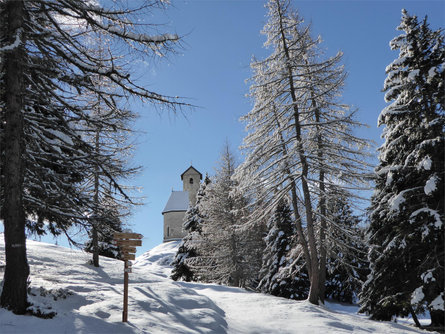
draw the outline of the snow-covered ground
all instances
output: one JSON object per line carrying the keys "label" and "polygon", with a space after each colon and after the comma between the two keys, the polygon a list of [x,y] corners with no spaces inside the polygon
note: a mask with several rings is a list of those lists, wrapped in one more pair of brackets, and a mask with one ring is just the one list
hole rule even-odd
{"label": "snow-covered ground", "polygon": [[[28,255],[31,272],[30,276],[32,297],[31,301],[42,308],[57,312],[55,318],[46,320],[30,316],[18,316],[0,308],[0,333],[59,333],[167,333],[171,334],[188,333],[259,333],[327,333],[427,333],[406,324],[387,322],[375,322],[355,313],[358,308],[331,303],[324,307],[317,307],[306,302],[293,301],[257,293],[247,292],[241,289],[209,284],[174,282],[168,278],[170,271],[169,265],[177,247],[176,242],[162,244],[137,258],[130,275],[128,323],[122,323],[123,262],[102,257],[99,269],[89,264],[90,254],[41,242],[27,241]],[[0,233],[0,262],[4,261],[4,248],[3,237]]]}

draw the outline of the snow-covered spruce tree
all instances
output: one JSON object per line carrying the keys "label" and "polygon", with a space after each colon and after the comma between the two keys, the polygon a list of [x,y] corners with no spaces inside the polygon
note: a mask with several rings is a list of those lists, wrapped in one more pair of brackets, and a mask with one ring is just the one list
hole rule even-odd
{"label": "snow-covered spruce tree", "polygon": [[[201,206],[201,201],[206,195],[206,188],[211,182],[207,174],[204,180],[201,184],[197,194],[196,204],[192,207],[188,209],[184,217],[183,228],[186,234],[182,240],[174,259],[171,265],[173,266],[171,277],[175,281],[179,280],[190,281],[200,279],[195,276],[191,266],[197,266],[196,259],[201,241],[201,236],[203,221],[204,218],[200,208]],[[191,260],[193,264],[188,264]]]}
{"label": "snow-covered spruce tree", "polygon": [[[244,225],[240,227],[239,232],[240,236],[239,241],[239,247],[242,257],[243,287],[250,290],[255,290],[259,283],[259,275],[262,265],[262,260],[265,247],[264,238],[267,232],[266,224],[263,220],[255,221],[249,221],[249,215],[244,217]],[[244,214],[249,214],[249,210],[243,208]]]}
{"label": "snow-covered spruce tree", "polygon": [[269,19],[262,32],[268,37],[265,45],[272,48],[272,54],[264,60],[252,62],[253,75],[251,89],[254,106],[250,113],[242,118],[247,124],[247,135],[244,141],[246,159],[237,170],[236,178],[240,183],[240,187],[248,195],[258,193],[258,188],[263,188],[263,209],[257,211],[258,216],[270,212],[283,197],[290,196],[299,241],[311,282],[309,301],[316,304],[324,298],[324,285],[326,261],[326,227],[329,223],[325,213],[327,199],[326,186],[333,183],[340,184],[343,192],[352,199],[356,198],[354,190],[363,188],[367,170],[365,154],[362,148],[367,146],[367,141],[353,136],[352,129],[360,124],[354,121],[354,111],[340,102],[341,92],[345,77],[343,69],[340,65],[341,53],[325,60],[318,46],[319,42],[310,36],[310,30],[292,8],[288,0],[270,0],[267,5]]}
{"label": "snow-covered spruce tree", "polygon": [[442,30],[432,31],[425,19],[419,22],[416,16],[411,16],[403,9],[401,23],[397,29],[403,32],[390,42],[391,49],[399,51],[399,56],[386,69],[387,77],[384,84],[385,101],[390,103],[380,114],[378,124],[385,126],[383,133],[384,143],[380,148],[379,163],[376,169],[376,187],[370,210],[369,242],[371,247],[369,255],[371,272],[361,294],[362,311],[368,312],[376,319],[389,319],[393,316],[416,312],[426,308],[430,313],[433,326],[443,326],[444,322],[444,181],[444,130],[445,126],[444,99],[444,69],[445,55],[444,36]]}
{"label": "snow-covered spruce tree", "polygon": [[284,198],[278,204],[267,224],[268,233],[265,239],[266,247],[264,251],[262,267],[260,271],[260,281],[257,288],[259,291],[281,297],[290,298],[296,294],[297,287],[295,285],[296,281],[293,280],[290,270],[289,271],[288,255],[292,247],[292,240],[296,234],[295,227],[291,217],[291,211],[289,205]]}
{"label": "snow-covered spruce tree", "polygon": [[211,184],[206,189],[206,195],[201,202],[202,211],[205,216],[205,220],[202,233],[203,240],[199,249],[200,256],[197,271],[203,281],[215,282],[227,285],[243,287],[246,283],[246,274],[243,267],[244,257],[242,246],[240,228],[243,224],[246,216],[245,211],[246,200],[242,195],[233,193],[233,191],[237,185],[232,178],[235,168],[235,159],[227,143],[226,142],[214,177]]}
{"label": "snow-covered spruce tree", "polygon": [[330,218],[330,223],[327,229],[326,235],[327,243],[327,273],[325,297],[333,299],[341,302],[352,303],[356,303],[358,295],[369,271],[369,265],[366,258],[367,252],[367,248],[364,238],[364,229],[360,226],[361,220],[353,214],[351,207],[346,198],[342,197],[341,194],[331,194],[327,203],[327,213]]}
{"label": "snow-covered spruce tree", "polygon": [[[25,222],[29,218],[34,221],[27,225],[41,230],[46,224],[51,231],[58,233],[66,231],[69,225],[85,222],[85,212],[93,209],[93,202],[79,186],[85,178],[87,173],[95,166],[108,178],[113,188],[123,196],[125,192],[115,180],[104,159],[95,154],[94,148],[82,135],[81,122],[87,122],[100,129],[101,118],[92,118],[85,100],[81,98],[90,92],[99,96],[109,106],[116,106],[115,97],[137,96],[148,102],[167,107],[174,108],[179,105],[176,100],[147,90],[136,85],[132,80],[129,69],[131,53],[121,54],[126,50],[137,54],[138,58],[167,52],[178,39],[176,35],[168,34],[151,36],[145,20],[149,16],[144,14],[163,4],[155,0],[139,2],[137,8],[102,7],[98,4],[72,0],[50,1],[0,1],[1,104],[1,188],[0,209],[5,229],[6,267],[0,305],[21,314],[27,312],[27,281],[29,270],[26,255]],[[110,40],[110,47],[101,58],[85,45],[94,35],[99,33]],[[118,93],[105,91],[97,87],[91,79],[95,74],[105,77],[118,86]],[[113,2],[109,6],[120,6]],[[79,26],[83,28],[74,32]]]}

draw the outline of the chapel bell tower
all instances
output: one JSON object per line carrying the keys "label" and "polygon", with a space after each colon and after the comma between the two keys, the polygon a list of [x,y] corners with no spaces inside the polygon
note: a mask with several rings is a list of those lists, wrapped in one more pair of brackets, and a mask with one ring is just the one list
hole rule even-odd
{"label": "chapel bell tower", "polygon": [[183,182],[183,191],[187,191],[189,196],[189,200],[190,206],[194,206],[196,202],[196,197],[198,190],[200,186],[200,181],[202,178],[202,174],[192,166],[191,166],[182,174],[181,175],[181,179]]}

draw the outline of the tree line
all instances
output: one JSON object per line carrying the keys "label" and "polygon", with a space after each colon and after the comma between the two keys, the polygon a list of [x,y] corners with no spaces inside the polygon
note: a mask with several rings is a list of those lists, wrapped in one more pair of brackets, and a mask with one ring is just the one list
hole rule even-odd
{"label": "tree line", "polygon": [[[199,190],[196,204],[187,211],[184,222],[185,236],[176,255],[172,277],[189,281],[213,282],[246,288],[292,299],[306,299],[315,304],[323,303],[325,297],[348,302],[359,301],[362,310],[378,320],[389,320],[394,316],[429,312],[433,326],[443,326],[444,316],[444,77],[444,36],[442,30],[432,31],[427,22],[403,11],[399,35],[390,42],[391,48],[399,51],[399,57],[386,68],[385,99],[388,105],[378,116],[385,142],[379,149],[379,163],[373,172],[367,162],[372,155],[369,141],[355,135],[362,125],[355,119],[356,109],[343,102],[342,93],[346,76],[340,52],[330,57],[323,52],[320,38],[312,37],[311,30],[288,0],[268,0],[268,19],[263,30],[270,53],[268,57],[251,61],[250,96],[254,107],[242,118],[248,131],[241,149],[245,159],[237,165],[232,151],[226,145],[213,178],[206,177]],[[93,263],[98,266],[99,254],[118,257],[119,250],[109,245],[111,234],[122,229],[123,221],[136,201],[126,180],[138,170],[126,164],[133,148],[128,140],[136,114],[128,106],[128,98],[135,97],[156,107],[173,111],[188,105],[176,98],[162,95],[137,85],[131,73],[131,61],[137,58],[152,58],[172,52],[179,41],[178,35],[153,33],[152,26],[144,21],[154,9],[163,7],[163,1],[149,0],[131,3],[131,8],[115,3],[108,7],[95,3],[72,0],[7,0],[0,2],[0,207],[0,218],[4,224],[6,263],[0,305],[19,314],[29,312],[27,296],[29,269],[26,256],[26,234],[67,234],[73,226],[85,229],[91,237],[85,248],[93,253]],[[355,214],[362,191],[374,187],[366,222]]]}
{"label": "tree line", "polygon": [[[325,298],[359,303],[361,311],[378,320],[390,320],[396,316],[411,315],[419,327],[416,314],[428,311],[432,327],[444,327],[444,133],[445,125],[444,102],[444,69],[445,51],[443,30],[431,30],[426,19],[421,20],[403,10],[398,30],[402,33],[390,42],[391,49],[399,51],[399,56],[386,69],[387,77],[384,84],[385,100],[388,104],[380,113],[378,121],[383,130],[384,145],[379,148],[379,163],[373,172],[368,162],[371,155],[369,142],[355,135],[362,125],[355,118],[356,109],[342,102],[342,91],[346,75],[341,62],[342,52],[328,58],[322,50],[320,38],[312,38],[311,31],[288,0],[268,0],[268,19],[263,30],[270,55],[262,60],[253,59],[251,63],[250,94],[254,108],[240,119],[246,124],[246,134],[242,147],[243,161],[236,166],[234,155],[226,143],[213,178],[206,177],[198,193],[196,205],[187,210],[183,226],[186,233],[173,262],[172,279],[177,280],[211,282],[241,287],[292,299],[306,299],[315,304],[323,303]],[[374,188],[365,222],[354,213],[364,190]]]}

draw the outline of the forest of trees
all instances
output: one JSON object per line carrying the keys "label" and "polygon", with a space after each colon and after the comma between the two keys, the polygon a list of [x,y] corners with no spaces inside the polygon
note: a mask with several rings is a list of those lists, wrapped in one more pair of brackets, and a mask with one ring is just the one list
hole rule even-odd
{"label": "forest of trees", "polygon": [[[399,56],[386,69],[387,77],[384,84],[385,100],[389,105],[381,111],[378,121],[383,128],[384,145],[379,148],[378,164],[373,172],[370,163],[370,142],[354,135],[362,124],[355,120],[355,110],[341,100],[345,76],[341,53],[327,58],[320,47],[320,39],[312,38],[311,31],[288,0],[269,0],[267,21],[262,32],[268,38],[265,44],[271,54],[263,60],[253,59],[251,64],[250,93],[253,109],[240,120],[246,124],[247,133],[242,147],[243,159],[238,165],[234,160],[235,154],[225,145],[214,177],[206,181],[196,206],[190,209],[184,220],[184,229],[187,233],[172,264],[174,280],[209,282],[241,287],[291,299],[306,299],[315,304],[323,303],[325,298],[361,305],[361,311],[378,320],[390,320],[397,316],[412,315],[418,327],[417,313],[429,312],[432,328],[444,327],[444,146],[445,115],[444,110],[444,72],[445,50],[443,32],[430,30],[426,17],[422,22],[404,10],[399,28],[402,33],[391,41],[391,48],[399,51]],[[362,220],[355,212],[357,207],[366,208],[361,201],[361,191],[375,187],[371,202]]]}
{"label": "forest of trees", "polygon": [[[431,327],[444,327],[444,299],[445,113],[444,80],[445,48],[443,30],[431,30],[426,18],[421,20],[403,9],[398,35],[390,43],[391,49],[399,52],[399,56],[387,66],[384,87],[386,107],[380,112],[378,123],[383,129],[384,144],[379,148],[377,167],[370,164],[374,155],[370,141],[355,135],[363,125],[356,120],[357,109],[344,102],[342,97],[346,78],[341,52],[327,57],[320,38],[314,38],[310,28],[288,0],[267,0],[267,20],[262,31],[269,56],[251,61],[250,95],[253,108],[240,118],[247,131],[241,149],[243,160],[238,162],[235,153],[227,142],[224,146],[213,175],[205,177],[198,191],[196,204],[187,211],[183,224],[184,236],[173,262],[172,279],[223,284],[296,300],[306,299],[313,304],[322,304],[327,298],[360,305],[360,311],[377,320],[390,320],[397,316],[411,315],[418,326],[417,314],[426,312],[431,316]],[[171,111],[190,106],[177,98],[159,94],[136,84],[130,65],[135,58],[149,60],[173,52],[180,39],[176,34],[161,33],[140,18],[165,5],[162,0],[120,3],[109,3],[110,7],[91,2],[71,0],[6,0],[0,2],[0,217],[4,225],[6,263],[0,305],[18,314],[30,313],[27,295],[29,268],[26,251],[26,235],[64,234],[75,244],[69,233],[75,228],[87,231],[89,238],[82,247],[93,254],[92,263],[99,267],[99,255],[120,258],[119,248],[111,243],[113,233],[122,231],[133,206],[139,204],[129,180],[140,169],[129,164],[133,149],[129,140],[137,116],[127,102],[134,96],[155,107]],[[374,191],[369,204],[362,195]]]}

